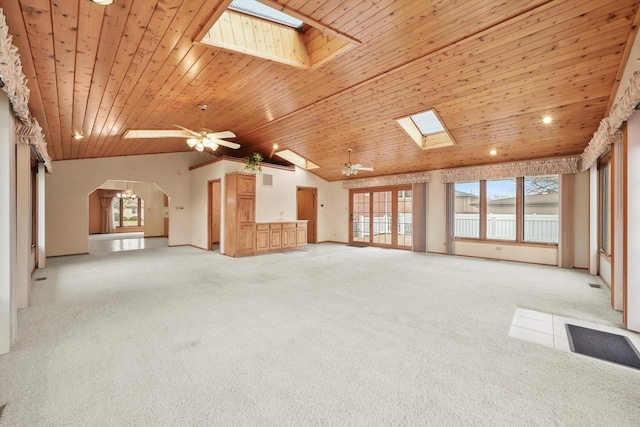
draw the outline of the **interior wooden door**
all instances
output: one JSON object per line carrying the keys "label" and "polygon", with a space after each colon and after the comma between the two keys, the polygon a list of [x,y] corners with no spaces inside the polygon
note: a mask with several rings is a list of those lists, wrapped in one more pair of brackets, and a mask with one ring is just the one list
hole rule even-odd
{"label": "interior wooden door", "polygon": [[212,250],[213,245],[220,242],[221,226],[221,182],[219,180],[209,182],[209,241],[208,250]]}
{"label": "interior wooden door", "polygon": [[316,205],[317,195],[317,188],[307,187],[297,187],[297,219],[302,220],[307,220],[307,243],[317,243],[316,236],[317,209]]}

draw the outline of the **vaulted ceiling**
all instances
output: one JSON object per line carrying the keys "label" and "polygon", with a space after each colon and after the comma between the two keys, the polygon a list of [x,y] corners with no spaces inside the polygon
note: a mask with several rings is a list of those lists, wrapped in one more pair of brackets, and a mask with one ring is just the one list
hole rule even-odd
{"label": "vaulted ceiling", "polygon": [[[352,161],[375,167],[373,172],[363,172],[357,177],[385,175],[489,163],[581,154],[613,101],[639,24],[638,2],[627,0],[520,0],[514,1],[456,0],[280,0],[274,2],[316,24],[316,30],[306,24],[302,30],[308,38],[338,35],[354,42],[346,50],[328,42],[317,49],[326,52],[326,60],[306,69],[198,43],[230,1],[222,0],[115,0],[111,6],[100,6],[88,0],[0,0],[14,43],[18,48],[31,93],[29,107],[42,126],[52,160],[59,160],[189,151],[184,139],[122,139],[127,129],[175,129],[171,125],[234,131],[241,150],[218,148],[216,155],[244,156],[259,150],[268,160],[276,143],[301,155],[322,167],[312,172],[330,181],[344,179],[338,168],[347,160],[347,148],[353,148]],[[455,146],[422,150],[395,120],[434,108],[455,141]],[[547,114],[554,119],[549,126],[540,122]],[[201,116],[198,104],[210,106]],[[86,136],[75,141],[74,133]]]}

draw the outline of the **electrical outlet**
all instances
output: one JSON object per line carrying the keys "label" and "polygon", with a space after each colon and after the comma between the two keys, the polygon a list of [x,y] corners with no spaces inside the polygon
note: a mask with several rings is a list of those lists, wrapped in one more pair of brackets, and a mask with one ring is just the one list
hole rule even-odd
{"label": "electrical outlet", "polygon": [[503,249],[501,247],[497,246],[494,248],[498,251],[501,251]]}

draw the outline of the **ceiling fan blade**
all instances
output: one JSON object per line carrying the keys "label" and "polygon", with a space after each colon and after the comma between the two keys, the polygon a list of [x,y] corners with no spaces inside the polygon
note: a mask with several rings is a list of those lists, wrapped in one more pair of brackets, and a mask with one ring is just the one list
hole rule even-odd
{"label": "ceiling fan blade", "polygon": [[194,131],[190,129],[183,127],[179,125],[174,124],[172,125],[183,130],[189,133],[189,136],[193,136],[198,137],[202,136],[202,134]]}
{"label": "ceiling fan blade", "polygon": [[351,168],[356,170],[363,171],[373,171],[373,167],[366,167],[360,164],[356,164],[351,167]]}
{"label": "ceiling fan blade", "polygon": [[212,139],[233,138],[237,136],[232,132],[230,131],[223,131],[219,132],[207,133],[207,136]]}
{"label": "ceiling fan blade", "polygon": [[213,141],[218,145],[233,149],[237,149],[240,148],[240,144],[216,138],[212,138]]}
{"label": "ceiling fan blade", "polygon": [[188,133],[183,130],[133,130],[129,129],[123,134],[123,138],[129,139],[140,138],[184,138],[192,136],[190,132]]}

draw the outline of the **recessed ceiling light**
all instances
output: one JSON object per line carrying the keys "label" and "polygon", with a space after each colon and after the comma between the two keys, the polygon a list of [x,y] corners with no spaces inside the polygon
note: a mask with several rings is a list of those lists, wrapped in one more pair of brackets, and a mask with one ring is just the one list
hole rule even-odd
{"label": "recessed ceiling light", "polygon": [[546,116],[542,118],[542,123],[546,124],[550,124],[552,121],[552,117],[550,116]]}
{"label": "recessed ceiling light", "polygon": [[113,3],[113,0],[90,0],[93,2],[100,5],[105,5],[103,6],[109,5]]}
{"label": "recessed ceiling light", "polygon": [[278,149],[279,145],[278,147],[278,144],[274,144],[273,147],[274,149]]}
{"label": "recessed ceiling light", "polygon": [[80,140],[84,138],[85,137],[81,134],[74,134],[72,137],[76,140]]}
{"label": "recessed ceiling light", "polygon": [[493,149],[488,153],[493,156],[497,154],[497,151],[494,149]]}

